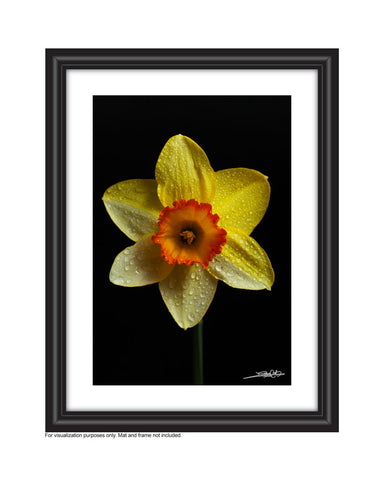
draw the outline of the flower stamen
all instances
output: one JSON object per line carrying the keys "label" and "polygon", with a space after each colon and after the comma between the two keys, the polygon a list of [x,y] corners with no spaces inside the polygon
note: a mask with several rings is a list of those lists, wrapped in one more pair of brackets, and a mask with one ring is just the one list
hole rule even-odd
{"label": "flower stamen", "polygon": [[196,236],[193,231],[189,230],[184,230],[179,234],[183,241],[190,245],[195,241],[196,237]]}

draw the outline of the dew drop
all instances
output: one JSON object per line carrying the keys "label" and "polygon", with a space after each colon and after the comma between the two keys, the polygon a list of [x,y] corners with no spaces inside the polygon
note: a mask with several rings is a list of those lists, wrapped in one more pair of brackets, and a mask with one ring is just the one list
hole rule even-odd
{"label": "dew drop", "polygon": [[144,254],[145,256],[144,252],[139,252],[137,256],[137,257],[139,260],[143,260],[144,258]]}
{"label": "dew drop", "polygon": [[188,317],[187,317],[189,321],[194,321],[195,317],[196,316],[192,313],[188,314]]}
{"label": "dew drop", "polygon": [[194,279],[196,278],[196,273],[194,272],[191,273],[191,278]]}

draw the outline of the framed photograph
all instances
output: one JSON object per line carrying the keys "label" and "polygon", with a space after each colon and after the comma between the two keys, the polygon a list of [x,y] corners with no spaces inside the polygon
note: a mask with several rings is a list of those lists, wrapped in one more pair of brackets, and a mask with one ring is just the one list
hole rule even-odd
{"label": "framed photograph", "polygon": [[51,49],[46,51],[46,193],[47,204],[46,361],[46,431],[184,432],[191,431],[338,431],[338,49],[226,50],[124,50]]}

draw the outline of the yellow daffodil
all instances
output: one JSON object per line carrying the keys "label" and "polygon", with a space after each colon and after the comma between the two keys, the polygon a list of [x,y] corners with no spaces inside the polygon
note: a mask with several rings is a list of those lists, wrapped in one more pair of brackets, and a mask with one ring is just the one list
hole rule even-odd
{"label": "yellow daffodil", "polygon": [[250,235],[265,213],[270,199],[270,186],[266,176],[255,170],[244,168],[227,169],[214,172],[204,151],[191,139],[182,135],[176,135],[169,139],[161,152],[156,165],[155,179],[137,179],[120,182],[107,189],[103,197],[107,211],[114,222],[135,244],[125,249],[116,257],[110,272],[110,281],[114,284],[127,287],[142,286],[158,282],[162,297],[169,311],[179,326],[185,329],[193,327],[201,321],[214,297],[218,279],[235,288],[254,290],[270,289],[274,281],[274,272],[267,254]]}

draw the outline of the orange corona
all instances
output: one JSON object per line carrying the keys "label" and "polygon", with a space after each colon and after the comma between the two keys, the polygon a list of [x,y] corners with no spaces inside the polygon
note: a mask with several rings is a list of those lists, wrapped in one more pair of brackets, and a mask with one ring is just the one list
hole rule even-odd
{"label": "orange corona", "polygon": [[173,207],[165,207],[160,213],[158,225],[160,229],[152,238],[153,242],[160,245],[162,256],[168,264],[181,264],[192,265],[199,262],[205,269],[213,257],[220,253],[226,241],[227,232],[218,226],[219,217],[217,214],[213,214],[211,205],[207,203],[200,203],[193,199],[187,200],[180,200],[173,202]]}

